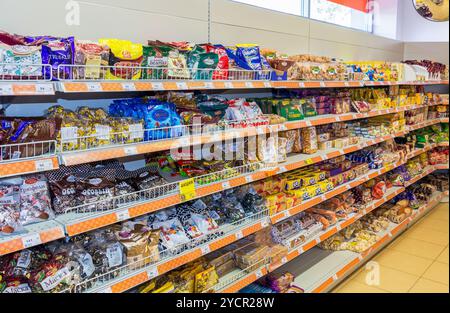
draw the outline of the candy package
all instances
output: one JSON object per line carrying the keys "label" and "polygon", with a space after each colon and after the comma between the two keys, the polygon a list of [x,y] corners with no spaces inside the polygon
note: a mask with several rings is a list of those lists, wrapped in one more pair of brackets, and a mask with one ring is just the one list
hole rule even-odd
{"label": "candy package", "polygon": [[152,224],[152,229],[159,229],[161,232],[161,238],[163,246],[169,249],[175,249],[179,246],[187,243],[190,241],[186,234],[182,225],[178,218],[168,220],[159,222],[159,221]]}
{"label": "candy package", "polygon": [[109,58],[109,64],[110,68],[106,75],[106,79],[113,80],[136,80],[141,78],[141,69],[143,57],[143,49],[141,44],[133,43],[131,41],[115,39],[100,39],[98,44],[109,46],[111,50]]}
{"label": "candy package", "polygon": [[8,235],[18,231],[22,230],[22,226],[20,222],[20,183],[16,181],[0,181],[0,235]]}
{"label": "candy package", "polygon": [[174,49],[159,42],[149,41],[148,46],[143,46],[143,59],[142,66],[148,68],[145,68],[142,74],[142,79],[152,79],[156,80],[167,79],[168,71],[168,65],[169,53]]}
{"label": "candy package", "polygon": [[44,175],[37,175],[33,176],[29,176],[24,178],[20,187],[20,222],[22,225],[26,225],[47,220],[54,218],[54,214],[51,207],[51,201],[47,181]]}
{"label": "candy package", "polygon": [[42,68],[41,47],[37,46],[13,45],[8,45],[0,43],[0,76],[3,79],[17,79],[21,80],[26,79],[38,79],[42,77]]}
{"label": "candy package", "polygon": [[109,63],[109,57],[110,51],[108,46],[89,41],[75,41],[75,53],[74,64],[79,66],[74,66],[74,79],[106,79],[107,67]]}

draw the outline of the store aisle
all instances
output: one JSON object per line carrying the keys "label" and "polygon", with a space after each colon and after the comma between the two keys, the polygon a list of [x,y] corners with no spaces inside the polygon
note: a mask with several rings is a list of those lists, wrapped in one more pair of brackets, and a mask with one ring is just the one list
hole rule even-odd
{"label": "store aisle", "polygon": [[449,210],[448,203],[441,203],[426,216],[404,233],[375,257],[372,261],[377,262],[380,280],[378,285],[368,285],[365,280],[374,276],[370,273],[377,273],[373,268],[369,268],[371,264],[360,269],[335,289],[333,293],[403,293],[407,292],[414,293],[449,293]]}

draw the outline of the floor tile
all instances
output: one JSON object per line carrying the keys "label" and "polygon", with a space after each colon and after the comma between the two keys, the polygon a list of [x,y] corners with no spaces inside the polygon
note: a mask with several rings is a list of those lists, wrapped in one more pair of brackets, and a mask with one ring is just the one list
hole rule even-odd
{"label": "floor tile", "polygon": [[417,276],[421,276],[428,268],[434,261],[427,259],[401,252],[392,250],[384,250],[383,252],[375,257],[373,260],[380,263],[380,265],[384,266]]}
{"label": "floor tile", "polygon": [[419,229],[421,228],[430,229],[436,231],[443,232],[448,234],[449,232],[449,224],[448,220],[439,220],[426,217],[424,220],[420,221],[416,224]]}
{"label": "floor tile", "polygon": [[447,246],[444,250],[436,259],[436,261],[447,264],[449,264],[449,247]]}
{"label": "floor tile", "polygon": [[414,227],[410,229],[405,233],[402,236],[409,238],[421,240],[432,243],[444,246],[447,246],[449,242],[448,234],[441,232],[421,227],[414,226]]}
{"label": "floor tile", "polygon": [[333,293],[386,293],[389,292],[375,287],[369,286],[368,285],[353,281],[349,281],[349,282],[341,286],[340,286],[333,291]]}
{"label": "floor tile", "polygon": [[427,279],[444,284],[448,285],[449,283],[449,264],[446,264],[438,262],[434,262],[427,270],[423,275],[423,278]]}
{"label": "floor tile", "polygon": [[393,245],[386,248],[393,250],[406,253],[417,256],[432,260],[434,260],[443,252],[445,248],[443,246],[416,239],[406,237],[404,238],[400,237],[395,241]]}
{"label": "floor tile", "polygon": [[371,279],[371,272],[367,270],[359,273],[353,280],[371,287],[374,287],[394,293],[406,293],[413,287],[420,277],[383,266],[379,266],[379,285],[373,285],[367,284],[366,279]]}
{"label": "floor tile", "polygon": [[420,278],[412,288],[411,288],[409,292],[412,293],[449,293],[449,286],[444,284],[438,283],[427,279],[421,278]]}

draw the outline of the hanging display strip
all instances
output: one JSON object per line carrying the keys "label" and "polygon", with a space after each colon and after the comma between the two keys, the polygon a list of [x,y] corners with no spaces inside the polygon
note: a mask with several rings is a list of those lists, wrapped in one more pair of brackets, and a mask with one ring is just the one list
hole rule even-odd
{"label": "hanging display strip", "polygon": [[131,80],[117,81],[64,81],[58,82],[36,81],[16,81],[0,80],[0,96],[21,96],[44,95],[54,95],[56,91],[67,93],[108,92],[134,92],[157,91],[194,90],[204,90],[251,89],[265,89],[269,88],[286,89],[321,88],[342,88],[372,86],[415,85],[448,85],[449,80],[433,81],[399,82],[389,81],[280,81],[247,80],[213,81],[191,81],[187,80],[175,81],[135,81]]}
{"label": "hanging display strip", "polygon": [[51,95],[55,95],[55,90],[53,82],[16,82],[0,81],[0,96],[28,96]]}
{"label": "hanging display strip", "polygon": [[58,158],[55,156],[51,157],[43,157],[27,159],[20,159],[12,161],[0,161],[0,178],[8,177],[26,174],[42,172],[58,169],[59,165]]}
{"label": "hanging display strip", "polygon": [[4,255],[42,244],[59,239],[65,238],[64,229],[62,225],[55,221],[47,221],[39,223],[28,225],[23,228],[25,228],[23,232],[16,235],[8,236],[0,236],[0,256]]}

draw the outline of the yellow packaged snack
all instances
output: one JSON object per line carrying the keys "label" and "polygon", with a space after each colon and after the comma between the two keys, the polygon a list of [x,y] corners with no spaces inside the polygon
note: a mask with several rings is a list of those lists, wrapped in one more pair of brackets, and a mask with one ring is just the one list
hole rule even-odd
{"label": "yellow packaged snack", "polygon": [[301,187],[302,187],[301,179],[300,178],[289,177],[286,181],[284,190],[288,191],[298,189]]}
{"label": "yellow packaged snack", "polygon": [[323,193],[321,186],[318,184],[317,184],[310,186],[306,187],[306,188],[308,192],[311,197],[314,197],[319,195]]}
{"label": "yellow packaged snack", "polygon": [[141,67],[143,59],[143,48],[142,44],[131,43],[131,41],[115,39],[100,39],[99,43],[110,47],[111,53],[109,60],[109,66],[112,66],[106,74],[106,79],[111,80],[136,80],[141,78]]}
{"label": "yellow packaged snack", "polygon": [[215,267],[210,267],[204,271],[199,273],[195,276],[195,293],[201,293],[210,289],[215,285],[218,283],[219,278],[215,270]]}

